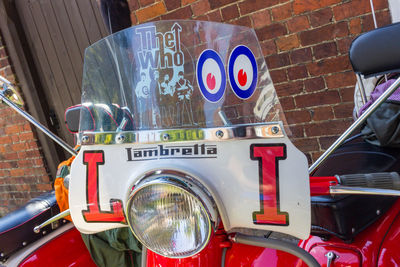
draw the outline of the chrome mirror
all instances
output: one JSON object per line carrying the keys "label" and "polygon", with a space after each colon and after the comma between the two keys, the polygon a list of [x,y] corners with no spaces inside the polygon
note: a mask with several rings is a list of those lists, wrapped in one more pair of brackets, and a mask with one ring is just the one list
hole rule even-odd
{"label": "chrome mirror", "polygon": [[22,107],[24,104],[22,98],[13,84],[6,79],[4,77],[0,76],[0,86],[1,84],[0,93],[1,95],[9,100],[13,103],[20,107]]}

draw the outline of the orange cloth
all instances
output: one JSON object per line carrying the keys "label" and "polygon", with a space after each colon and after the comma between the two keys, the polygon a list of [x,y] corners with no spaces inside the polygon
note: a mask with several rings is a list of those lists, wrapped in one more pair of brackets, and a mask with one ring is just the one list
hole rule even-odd
{"label": "orange cloth", "polygon": [[[60,209],[60,212],[62,212],[68,209],[69,209],[68,196],[68,189],[66,189],[63,182],[65,178],[59,177],[57,178],[56,179],[54,184],[56,199],[57,203]],[[71,217],[69,215],[64,218],[68,220],[71,221],[72,221]]]}
{"label": "orange cloth", "polygon": [[[57,177],[54,183],[55,192],[56,198],[57,203],[60,209],[60,212],[62,212],[68,209],[69,209],[68,194],[68,190],[64,185],[64,179],[65,177],[59,175],[63,172],[61,172],[61,169],[66,167],[69,168],[76,156],[72,156],[72,157],[65,161],[61,162],[58,166]],[[71,217],[66,215],[65,219],[72,221]]]}

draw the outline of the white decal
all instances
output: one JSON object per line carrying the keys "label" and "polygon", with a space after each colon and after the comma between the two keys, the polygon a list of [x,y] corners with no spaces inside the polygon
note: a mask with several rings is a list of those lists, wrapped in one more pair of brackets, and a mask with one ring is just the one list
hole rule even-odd
{"label": "white decal", "polygon": [[141,129],[153,128],[161,124],[161,127],[168,127],[180,125],[192,125],[196,123],[193,116],[193,111],[191,99],[193,92],[193,87],[191,81],[185,77],[185,55],[181,46],[181,36],[182,28],[178,23],[174,23],[170,30],[165,32],[158,32],[155,26],[146,26],[135,29],[135,37],[138,41],[139,48],[136,56],[139,66],[140,78],[135,77],[137,82],[133,94],[138,107],[139,121],[137,127]]}

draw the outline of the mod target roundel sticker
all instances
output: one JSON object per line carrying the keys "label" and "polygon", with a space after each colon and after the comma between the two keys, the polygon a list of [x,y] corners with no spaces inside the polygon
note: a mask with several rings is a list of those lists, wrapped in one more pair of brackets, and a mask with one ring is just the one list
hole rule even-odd
{"label": "mod target roundel sticker", "polygon": [[207,49],[201,53],[197,63],[197,68],[196,72],[198,85],[202,94],[208,101],[213,102],[217,102],[221,99],[224,94],[226,86],[226,76],[225,72],[224,65],[221,58],[218,53],[211,49]]}
{"label": "mod target roundel sticker", "polygon": [[232,89],[237,96],[242,99],[246,99],[250,98],[253,94],[256,88],[257,84],[257,76],[258,70],[256,60],[253,54],[249,48],[245,46],[241,45],[234,48],[229,58],[228,67],[229,81]]}

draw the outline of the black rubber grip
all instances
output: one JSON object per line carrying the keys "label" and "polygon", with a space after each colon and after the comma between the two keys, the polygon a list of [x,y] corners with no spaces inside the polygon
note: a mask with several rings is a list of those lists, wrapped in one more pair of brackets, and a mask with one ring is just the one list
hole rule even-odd
{"label": "black rubber grip", "polygon": [[380,173],[358,174],[343,175],[337,176],[340,180],[340,184],[345,186],[362,187],[385,189],[400,190],[400,175],[396,172],[384,172]]}

